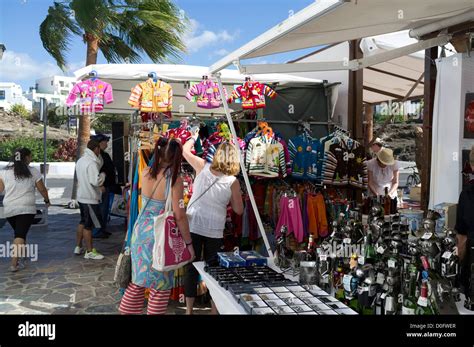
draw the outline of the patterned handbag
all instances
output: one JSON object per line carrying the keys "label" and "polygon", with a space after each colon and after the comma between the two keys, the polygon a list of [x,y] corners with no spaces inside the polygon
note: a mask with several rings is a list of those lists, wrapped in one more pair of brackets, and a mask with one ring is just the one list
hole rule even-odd
{"label": "patterned handbag", "polygon": [[162,214],[155,218],[154,227],[155,242],[153,249],[153,261],[152,266],[155,270],[163,272],[175,270],[180,268],[193,260],[182,235],[178,228],[171,206],[172,200],[172,191],[170,188],[165,206],[165,210]]}
{"label": "patterned handbag", "polygon": [[[141,214],[146,208],[148,204],[149,200],[148,200],[141,210],[139,215],[136,220],[132,231],[127,231],[126,235],[121,252],[117,260],[114,276],[114,282],[118,288],[127,288],[132,279],[132,271],[131,248],[130,250],[131,242],[131,238],[133,233],[138,224],[137,222],[140,218]],[[151,197],[153,196],[159,184],[163,178],[163,176],[155,185],[152,191]]]}

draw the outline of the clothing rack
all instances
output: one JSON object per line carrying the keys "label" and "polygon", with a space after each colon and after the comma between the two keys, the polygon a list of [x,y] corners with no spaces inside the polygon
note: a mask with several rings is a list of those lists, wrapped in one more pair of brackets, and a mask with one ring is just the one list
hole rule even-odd
{"label": "clothing rack", "polygon": [[[301,121],[291,121],[293,120],[287,121],[278,120],[258,119],[253,120],[245,119],[237,119],[232,121],[239,123],[256,123],[262,121],[269,123],[278,124],[300,124],[303,122]],[[314,125],[331,125],[335,123],[328,121],[327,121],[302,121],[309,124]]]}
{"label": "clothing rack", "polygon": [[333,128],[333,132],[341,132],[345,134],[350,137],[350,131],[341,127],[342,126],[337,125],[333,123],[331,123],[331,124]]}

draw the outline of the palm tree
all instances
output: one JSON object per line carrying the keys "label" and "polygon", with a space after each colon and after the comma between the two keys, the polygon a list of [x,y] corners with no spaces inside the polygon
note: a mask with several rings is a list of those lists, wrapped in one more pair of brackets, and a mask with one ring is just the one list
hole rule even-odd
{"label": "palm tree", "polygon": [[[181,36],[184,32],[187,20],[183,13],[169,0],[70,0],[61,2],[54,2],[53,6],[49,7],[48,14],[40,26],[40,35],[44,48],[56,61],[58,66],[64,71],[66,67],[66,54],[70,46],[72,37],[76,35],[81,36],[86,46],[86,66],[97,63],[97,56],[100,49],[107,62],[118,63],[122,62],[136,63],[141,61],[140,57],[144,52],[154,63],[176,60],[185,49]],[[78,144],[78,159],[82,154],[90,135],[90,118],[87,114],[79,117]],[[73,199],[75,199],[76,183],[74,183]]]}

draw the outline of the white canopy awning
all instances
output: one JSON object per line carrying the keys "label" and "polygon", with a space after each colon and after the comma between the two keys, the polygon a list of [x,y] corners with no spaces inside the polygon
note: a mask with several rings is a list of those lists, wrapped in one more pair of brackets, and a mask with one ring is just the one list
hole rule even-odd
{"label": "white canopy awning", "polygon": [[[203,76],[208,74],[208,68],[200,66],[161,64],[98,64],[88,66],[80,69],[74,72],[75,77],[79,80],[88,78],[89,71],[96,70],[100,79],[111,84],[113,88],[114,98],[114,102],[105,106],[103,113],[120,114],[126,114],[134,111],[127,103],[132,89],[135,85],[146,80],[150,72],[156,72],[157,77],[170,84],[173,89],[173,114],[178,115],[182,114],[187,115],[194,113],[198,115],[225,115],[224,108],[211,109],[209,110],[197,107],[196,103],[188,101],[185,97],[186,91],[184,82],[201,81]],[[324,83],[318,79],[313,79],[283,74],[263,74],[258,76],[258,80],[267,84],[277,83],[280,85],[312,85]],[[241,74],[236,70],[223,70],[221,73],[221,78],[224,84],[228,86],[226,91],[230,92],[233,85],[241,83],[245,80],[245,76]],[[233,111],[240,110],[240,104],[232,104]]]}
{"label": "white canopy awning", "polygon": [[216,72],[226,67],[235,61],[286,52],[367,37],[404,30],[418,28],[422,26],[465,13],[474,9],[474,0],[389,0],[321,0],[314,3],[223,58],[210,67],[210,73]]}

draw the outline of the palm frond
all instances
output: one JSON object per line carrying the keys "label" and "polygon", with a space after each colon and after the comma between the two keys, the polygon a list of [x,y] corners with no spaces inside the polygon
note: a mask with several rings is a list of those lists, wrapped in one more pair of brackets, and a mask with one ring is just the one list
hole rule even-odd
{"label": "palm frond", "polygon": [[48,10],[48,14],[42,23],[41,23],[39,32],[44,48],[56,61],[58,66],[64,71],[66,64],[65,54],[68,50],[72,34],[80,35],[81,31],[79,27],[70,16],[70,10],[65,6],[55,2]]}
{"label": "palm frond", "polygon": [[132,48],[125,43],[123,39],[110,33],[104,33],[104,35],[100,38],[99,43],[99,47],[105,58],[109,62],[115,63],[119,63],[125,61],[132,63],[140,63],[140,55]]}
{"label": "palm frond", "polygon": [[130,5],[136,5],[136,7],[127,7],[120,15],[120,19],[115,23],[114,28],[118,36],[122,37],[128,45],[138,51],[145,53],[154,62],[162,62],[166,61],[175,62],[180,58],[180,53],[185,51],[185,46],[181,38],[186,26],[187,18],[181,15],[180,11],[171,1],[165,0],[125,0]]}
{"label": "palm frond", "polygon": [[185,51],[185,46],[182,40],[182,36],[186,28],[187,20],[171,0],[71,0],[66,4],[54,2],[40,28],[40,34],[45,48],[55,59],[63,70],[66,63],[64,55],[69,46],[71,33],[80,35],[86,33],[95,37],[99,40],[99,48],[108,62],[120,62],[126,59],[133,63],[141,61],[141,55],[147,55],[153,62],[176,61],[180,58],[180,54]]}
{"label": "palm frond", "polygon": [[113,10],[113,6],[109,5],[109,1],[99,0],[72,0],[69,6],[74,12],[75,19],[80,27],[86,32],[98,38],[100,38],[105,28],[115,21],[117,13]]}

